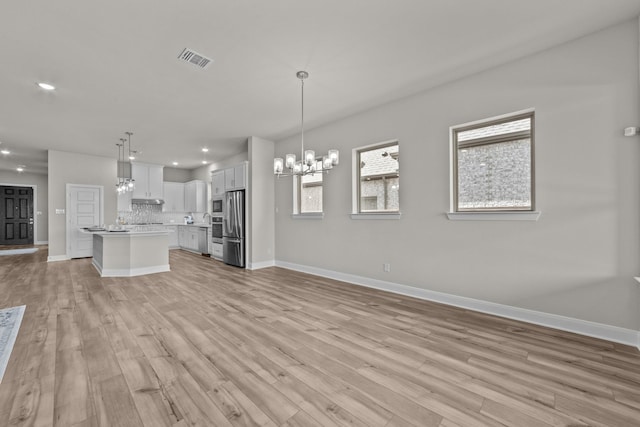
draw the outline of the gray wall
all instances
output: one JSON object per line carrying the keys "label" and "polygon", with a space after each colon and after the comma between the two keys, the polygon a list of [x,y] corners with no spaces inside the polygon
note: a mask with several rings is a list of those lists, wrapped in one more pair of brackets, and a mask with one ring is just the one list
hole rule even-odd
{"label": "gray wall", "polygon": [[246,151],[226,159],[216,161],[212,163],[193,170],[191,172],[192,176],[191,177],[192,180],[201,180],[210,183],[211,181],[211,172],[217,170],[237,165],[243,162],[248,160],[248,153]]}
{"label": "gray wall", "polygon": [[163,169],[163,181],[174,182],[180,182],[184,183],[191,180],[192,172],[191,170],[175,168],[165,166]]}
{"label": "gray wall", "polygon": [[[340,165],[324,178],[324,219],[320,221],[292,220],[291,180],[276,180],[276,260],[362,276],[467,297],[633,329],[640,327],[640,289],[632,277],[638,275],[640,254],[639,139],[622,137],[622,128],[638,125],[638,23],[630,21],[569,43],[369,111],[305,133],[305,145],[321,153],[334,146],[341,150]],[[449,221],[445,214],[449,207],[449,126],[534,107],[536,112],[535,147],[537,208],[543,213],[538,221]],[[400,142],[401,220],[351,220],[351,149],[397,138]],[[299,150],[298,135],[276,143],[277,157]],[[391,273],[382,272],[382,263],[391,263]]]}
{"label": "gray wall", "polygon": [[48,180],[47,175],[26,173],[21,173],[10,171],[0,171],[0,185],[24,185],[31,186],[35,185],[37,194],[36,203],[36,208],[38,212],[35,213],[36,231],[34,238],[34,243],[39,244],[48,242]]}
{"label": "gray wall", "polygon": [[275,228],[273,170],[274,142],[257,137],[251,137],[248,144],[249,170],[248,200],[249,244],[248,260],[252,267],[263,265],[272,265],[274,261],[274,252]]}
{"label": "gray wall", "polygon": [[104,224],[113,224],[117,215],[117,204],[115,188],[117,170],[116,159],[65,152],[49,150],[48,154],[49,222],[49,257],[63,257],[66,253],[66,215],[55,215],[56,209],[66,209],[66,184],[78,184],[103,186],[104,198]]}

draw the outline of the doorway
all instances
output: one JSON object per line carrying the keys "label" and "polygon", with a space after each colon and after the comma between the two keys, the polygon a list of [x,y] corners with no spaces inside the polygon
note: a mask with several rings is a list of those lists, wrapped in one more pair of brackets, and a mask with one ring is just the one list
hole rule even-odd
{"label": "doorway", "polygon": [[67,231],[66,235],[67,239],[67,258],[74,258],[93,257],[93,235],[81,231],[83,228],[101,225],[103,221],[103,186],[97,186],[67,184],[67,222],[66,227]]}
{"label": "doorway", "polygon": [[11,186],[0,186],[0,245],[32,245],[34,242],[34,211],[33,188],[29,187]]}

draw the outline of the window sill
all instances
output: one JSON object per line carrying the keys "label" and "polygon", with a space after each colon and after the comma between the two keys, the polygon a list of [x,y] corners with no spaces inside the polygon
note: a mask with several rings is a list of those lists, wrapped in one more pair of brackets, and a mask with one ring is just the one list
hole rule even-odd
{"label": "window sill", "polygon": [[307,213],[293,214],[291,216],[292,219],[305,219],[318,220],[322,220],[324,216],[324,212],[315,212],[311,213]]}
{"label": "window sill", "polygon": [[351,213],[351,220],[399,220],[401,216],[401,212],[393,213]]}
{"label": "window sill", "polygon": [[542,212],[539,211],[513,211],[509,212],[447,212],[446,214],[449,220],[460,221],[468,220],[473,221],[537,221]]}

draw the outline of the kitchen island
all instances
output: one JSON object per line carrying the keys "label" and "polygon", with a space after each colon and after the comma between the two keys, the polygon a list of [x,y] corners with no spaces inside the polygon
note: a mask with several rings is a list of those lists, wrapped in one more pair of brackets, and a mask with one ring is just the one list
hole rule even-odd
{"label": "kitchen island", "polygon": [[93,264],[102,277],[130,277],[170,271],[169,261],[168,238],[169,230],[161,229],[139,231],[133,229],[125,231],[111,232],[93,232]]}

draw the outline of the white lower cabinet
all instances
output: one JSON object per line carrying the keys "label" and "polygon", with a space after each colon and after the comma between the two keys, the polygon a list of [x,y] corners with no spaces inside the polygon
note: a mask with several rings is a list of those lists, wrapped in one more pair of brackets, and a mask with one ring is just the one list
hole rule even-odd
{"label": "white lower cabinet", "polygon": [[[196,252],[201,254],[200,241],[201,226],[183,225],[178,226],[178,243],[180,248]],[[205,252],[208,250],[205,248]],[[207,235],[209,232],[207,230]]]}
{"label": "white lower cabinet", "polygon": [[193,251],[198,251],[199,247],[199,243],[198,238],[199,238],[198,229],[197,227],[187,227],[188,229],[187,234],[188,232],[188,242],[186,248]]}
{"label": "white lower cabinet", "polygon": [[222,260],[223,256],[223,245],[220,243],[211,243],[211,256],[217,259]]}
{"label": "white lower cabinet", "polygon": [[187,227],[183,226],[178,226],[178,241],[179,247],[184,248],[186,248],[188,243],[187,232]]}

